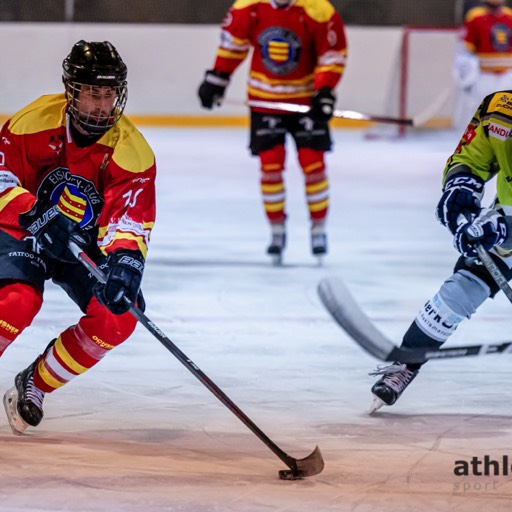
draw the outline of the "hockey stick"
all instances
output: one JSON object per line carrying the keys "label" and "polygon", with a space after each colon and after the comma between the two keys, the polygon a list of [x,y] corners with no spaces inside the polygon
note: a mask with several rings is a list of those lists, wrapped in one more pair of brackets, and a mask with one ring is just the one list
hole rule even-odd
{"label": "hockey stick", "polygon": [[325,278],[318,284],[318,293],[322,302],[334,319],[347,333],[357,343],[372,356],[382,361],[391,362],[398,361],[402,363],[420,363],[430,359],[442,359],[493,354],[498,354],[512,352],[512,341],[504,342],[497,344],[463,346],[450,348],[430,349],[426,348],[412,349],[398,347],[383,334],[363,312],[341,280],[337,278]]}
{"label": "hockey stick", "polygon": [[476,244],[475,247],[480,260],[495,281],[506,296],[511,303],[512,301],[512,289],[508,283],[508,282],[499,268],[487,251],[480,244]]}
{"label": "hockey stick", "polygon": [[[381,123],[386,123],[397,124],[407,126],[413,126],[415,122],[411,119],[372,115],[350,110],[334,110],[333,117],[340,118],[364,121],[371,121]],[[310,107],[306,105],[302,105],[280,102],[275,102],[260,100],[249,100],[245,104],[252,108],[262,108],[285,111],[295,113],[306,113],[310,111]]]}
{"label": "hockey stick", "polygon": [[[318,474],[324,469],[324,462],[318,446],[306,457],[302,459],[293,458],[276,445],[217,385],[166,336],[138,307],[125,298],[130,307],[129,312],[161,343],[204,385],[282,461],[290,470],[279,470],[279,479],[293,480]],[[70,242],[69,247],[74,255],[100,283],[106,283],[106,278],[101,270],[74,242]]]}

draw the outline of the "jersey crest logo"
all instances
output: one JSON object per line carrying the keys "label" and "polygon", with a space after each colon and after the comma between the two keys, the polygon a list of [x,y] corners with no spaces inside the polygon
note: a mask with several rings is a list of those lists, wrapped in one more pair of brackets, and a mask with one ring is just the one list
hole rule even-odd
{"label": "jersey crest logo", "polygon": [[499,52],[505,52],[509,51],[511,42],[511,31],[509,27],[500,23],[493,26],[491,32],[491,37],[492,45],[495,50]]}
{"label": "jersey crest logo", "polygon": [[42,181],[37,191],[37,198],[51,201],[65,215],[81,225],[79,226],[86,229],[94,227],[103,205],[103,199],[98,192],[93,182],[82,177],[71,174],[68,168],[59,167],[52,170]]}
{"label": "jersey crest logo", "polygon": [[280,27],[270,27],[262,32],[258,38],[258,42],[262,57],[262,61],[266,69],[272,73],[278,75],[288,74],[295,70],[298,64],[302,50],[302,45],[298,36],[293,32],[287,29]]}

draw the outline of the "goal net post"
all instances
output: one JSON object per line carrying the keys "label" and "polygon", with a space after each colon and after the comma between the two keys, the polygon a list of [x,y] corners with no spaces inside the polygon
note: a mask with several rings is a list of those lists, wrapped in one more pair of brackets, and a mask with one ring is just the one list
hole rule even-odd
{"label": "goal net post", "polygon": [[392,75],[386,96],[384,115],[402,118],[408,118],[414,120],[414,127],[373,125],[366,134],[368,138],[374,138],[394,136],[401,137],[412,131],[431,129],[448,129],[452,127],[452,114],[457,96],[457,90],[453,77],[452,64],[458,32],[457,28],[422,27],[406,26],[402,28],[401,41],[398,52],[393,61]]}

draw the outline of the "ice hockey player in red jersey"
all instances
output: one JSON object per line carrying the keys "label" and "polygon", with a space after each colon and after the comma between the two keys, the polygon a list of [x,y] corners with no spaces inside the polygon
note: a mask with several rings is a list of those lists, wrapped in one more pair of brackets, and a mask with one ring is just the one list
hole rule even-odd
{"label": "ice hockey player in red jersey", "polygon": [[[343,73],[347,54],[345,33],[342,20],[328,0],[236,0],[227,14],[222,25],[221,39],[213,69],[208,70],[198,92],[202,106],[209,109],[220,104],[233,73],[253,48],[248,84],[248,100],[270,102],[274,108],[251,107],[250,149],[253,155],[259,156],[261,169],[261,191],[266,215],[271,225],[272,239],[267,251],[279,263],[286,243],[286,214],[283,172],[285,167],[285,137],[288,132],[297,146],[298,160],[305,176],[305,190],[311,224],[311,247],[313,254],[320,256],[328,252],[325,226],[329,201],[329,186],[323,154],[332,148],[328,122],[333,113],[335,101],[334,91]],[[307,114],[283,112],[282,103],[311,106]]]}
{"label": "ice hockey player in red jersey", "polygon": [[460,94],[456,101],[454,115],[454,126],[461,132],[465,129],[483,97],[495,91],[508,89],[512,87],[512,8],[505,6],[505,0],[485,0],[480,4],[467,11],[460,37],[456,44],[456,49],[454,57],[454,75],[460,90]]}
{"label": "ice hockey player in red jersey", "polygon": [[[140,288],[149,238],[155,219],[155,157],[145,139],[123,114],[127,96],[127,68],[113,45],[108,42],[87,42],[82,40],[76,43],[62,64],[65,93],[43,96],[19,111],[4,124],[0,137],[0,355],[32,322],[42,305],[45,281],[50,279],[63,288],[84,314],[78,322],[61,332],[27,368],[16,375],[14,387],[4,394],[4,405],[12,430],[20,435],[28,426],[36,426],[42,421],[44,397],[94,366],[112,349],[126,340],[135,329],[136,320],[128,311],[125,297],[144,308]],[[75,242],[102,268],[108,278],[106,284],[100,286],[69,250],[69,241]]]}

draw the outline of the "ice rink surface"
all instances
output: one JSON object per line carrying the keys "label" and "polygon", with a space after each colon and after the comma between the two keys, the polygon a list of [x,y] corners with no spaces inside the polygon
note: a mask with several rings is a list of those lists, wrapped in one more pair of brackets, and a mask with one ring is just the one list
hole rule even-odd
{"label": "ice rink surface", "polygon": [[[360,349],[333,322],[315,292],[320,279],[330,276],[342,278],[370,318],[397,343],[422,305],[451,273],[457,256],[448,233],[434,218],[434,208],[440,196],[441,170],[459,140],[452,132],[415,134],[403,140],[367,141],[361,131],[334,131],[335,149],[328,157],[332,196],[328,228],[330,251],[322,267],[311,257],[303,183],[293,150],[289,152],[287,176],[289,245],[281,268],[272,267],[264,251],[270,236],[260,201],[258,161],[248,155],[246,130],[141,129],[155,150],[158,166],[158,215],[143,285],[148,306],[146,313],[276,444],[295,458],[306,457],[318,443],[327,465],[320,475],[300,481],[280,481],[277,473],[286,466],[190,373],[171,353],[139,325],[133,337],[90,371],[46,398],[43,424],[22,437],[15,437],[0,414],[0,511],[155,512],[378,512],[509,511],[512,497],[511,469],[487,476],[454,476],[456,461],[470,461],[473,457],[512,461],[511,359],[506,355],[430,362],[397,404],[373,417],[367,415],[373,378],[367,375],[379,363]],[[10,387],[15,374],[30,363],[54,336],[79,319],[80,312],[61,290],[49,283],[43,308],[35,322],[0,359],[1,392]],[[502,295],[489,302],[451,338],[450,345],[503,341],[510,338],[512,305]]]}

